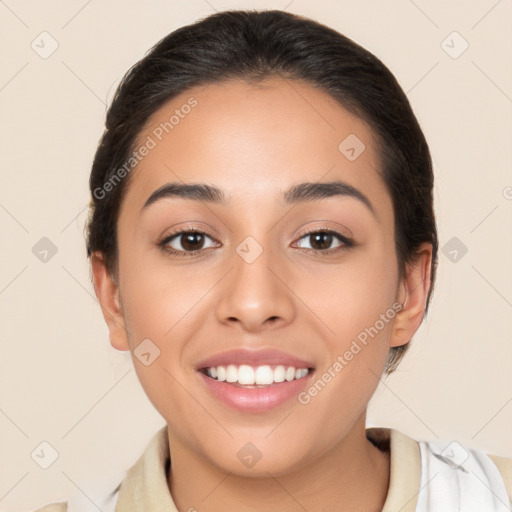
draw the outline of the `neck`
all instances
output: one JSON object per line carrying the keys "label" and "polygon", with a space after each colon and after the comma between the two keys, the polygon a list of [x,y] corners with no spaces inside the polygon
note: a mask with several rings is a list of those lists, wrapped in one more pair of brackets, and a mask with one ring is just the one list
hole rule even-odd
{"label": "neck", "polygon": [[197,454],[169,435],[172,458],[171,468],[168,475],[168,485],[175,504],[180,512],[194,511],[211,512],[222,510],[237,510],[241,512],[261,511],[276,512],[335,510],[342,512],[361,510],[378,512],[382,510],[389,486],[390,454],[379,450],[365,436],[365,414],[363,414],[345,437],[326,453],[295,471],[276,478],[269,473],[267,477],[246,477],[227,472],[216,466],[210,464]]}

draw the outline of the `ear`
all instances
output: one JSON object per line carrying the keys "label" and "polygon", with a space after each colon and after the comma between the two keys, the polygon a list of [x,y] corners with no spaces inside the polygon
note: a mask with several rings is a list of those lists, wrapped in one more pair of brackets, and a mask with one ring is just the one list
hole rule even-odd
{"label": "ear", "polygon": [[420,326],[423,319],[427,298],[430,288],[432,253],[432,244],[426,242],[422,244],[416,253],[415,259],[413,263],[408,265],[406,269],[406,275],[402,279],[399,285],[399,291],[398,300],[402,306],[395,318],[392,335],[390,342],[390,347],[395,347],[407,344],[411,339]]}
{"label": "ear", "polygon": [[100,303],[103,315],[109,329],[110,341],[111,345],[118,350],[130,350],[129,341],[120,299],[118,283],[114,279],[107,270],[103,253],[97,252],[93,252],[91,256],[91,267],[95,293]]}

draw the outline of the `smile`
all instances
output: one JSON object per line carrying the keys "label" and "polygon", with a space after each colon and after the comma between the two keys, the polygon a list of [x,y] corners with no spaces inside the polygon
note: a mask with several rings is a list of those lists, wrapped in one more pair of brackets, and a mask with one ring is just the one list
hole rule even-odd
{"label": "smile", "polygon": [[202,369],[203,373],[215,381],[251,388],[258,388],[267,387],[275,384],[302,379],[308,375],[312,369],[310,368],[297,368],[293,366],[275,365],[262,365],[255,367],[245,364],[239,365],[230,364],[224,365],[214,366]]}
{"label": "smile", "polygon": [[261,413],[270,412],[288,404],[310,385],[315,373],[315,368],[312,362],[273,348],[260,349],[256,350],[241,347],[216,354],[204,359],[196,365],[196,372],[208,397],[216,403],[244,413]]}

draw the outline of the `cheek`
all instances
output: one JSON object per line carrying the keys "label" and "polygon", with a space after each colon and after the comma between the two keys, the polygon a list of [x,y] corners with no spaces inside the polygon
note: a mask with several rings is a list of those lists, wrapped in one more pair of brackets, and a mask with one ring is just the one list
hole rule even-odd
{"label": "cheek", "polygon": [[307,403],[312,417],[322,418],[324,424],[333,426],[332,436],[348,421],[347,415],[354,419],[363,411],[378,385],[386,360],[393,323],[396,313],[395,304],[398,275],[395,252],[383,250],[386,246],[383,238],[380,243],[367,247],[351,259],[347,258],[345,264],[332,269],[329,276],[324,275],[320,280],[310,280],[309,305],[329,328],[329,332],[323,339],[322,351],[325,355],[313,386],[302,397],[302,403]]}
{"label": "cheek", "polygon": [[204,293],[206,284],[203,276],[199,278],[197,272],[190,267],[175,265],[166,265],[165,256],[156,254],[156,250],[149,255],[135,252],[120,262],[121,290],[123,301],[123,310],[131,340],[136,343],[145,338],[153,339],[163,347],[171,339],[175,339],[176,330],[180,332],[180,337],[187,337],[183,331],[188,322],[181,322],[190,312],[199,301]]}
{"label": "cheek", "polygon": [[[328,445],[343,437],[348,429],[365,410],[379,383],[389,349],[389,341],[396,310],[392,308],[395,302],[393,273],[391,269],[385,279],[375,268],[371,271],[355,272],[338,278],[336,287],[332,282],[323,295],[326,305],[323,319],[333,332],[324,338],[322,350],[325,356],[312,384],[298,398],[304,409],[303,415],[308,427]],[[315,306],[320,309],[321,304]]]}
{"label": "cheek", "polygon": [[[385,250],[384,238],[380,241],[360,248],[338,265],[325,266],[320,273],[318,264],[309,274],[310,276],[303,279],[298,293],[312,310],[321,318],[330,331],[328,338],[331,344],[331,349],[341,350],[360,333],[372,326],[391,308],[395,300],[398,280],[396,257],[392,250]],[[389,331],[390,321],[383,326],[379,323],[379,331],[385,334]]]}
{"label": "cheek", "polygon": [[[199,408],[191,407],[190,396],[182,385],[189,376],[184,374],[184,363],[186,356],[188,340],[195,339],[202,323],[196,321],[198,314],[204,314],[201,298],[210,285],[202,278],[183,270],[160,263],[152,262],[148,256],[138,258],[135,252],[131,256],[120,263],[121,289],[124,315],[128,331],[133,362],[138,378],[146,394],[153,405],[165,418],[188,418],[188,421],[205,421]],[[173,421],[174,431],[181,432],[186,438],[186,431],[180,422]],[[149,352],[150,356],[145,360],[141,354]]]}
{"label": "cheek", "polygon": [[373,393],[383,369],[389,348],[389,342],[396,313],[396,290],[398,279],[398,273],[394,251],[368,251],[353,265],[346,267],[335,284],[331,283],[329,291],[323,295],[331,304],[328,320],[334,332],[328,339],[330,359],[325,367],[337,377],[332,379],[335,385],[331,386],[332,400],[342,399],[346,403],[352,403],[353,407],[366,403]]}

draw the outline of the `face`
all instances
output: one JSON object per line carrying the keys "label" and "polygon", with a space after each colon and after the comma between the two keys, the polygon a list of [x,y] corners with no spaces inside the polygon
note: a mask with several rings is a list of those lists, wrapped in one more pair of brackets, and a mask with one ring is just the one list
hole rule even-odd
{"label": "face", "polygon": [[[118,217],[118,288],[113,288],[119,304],[118,320],[109,322],[112,344],[119,349],[132,351],[134,365],[145,392],[169,425],[171,448],[186,450],[223,469],[237,474],[283,474],[328,452],[364,423],[365,408],[379,381],[390,346],[406,343],[419,323],[400,319],[407,313],[399,308],[407,284],[399,280],[394,242],[393,203],[382,179],[376,142],[369,126],[325,94],[302,82],[271,79],[257,86],[235,81],[190,89],[155,112],[139,138],[141,160],[132,177]],[[262,457],[252,469],[250,457]],[[101,287],[96,268],[96,286]]]}

